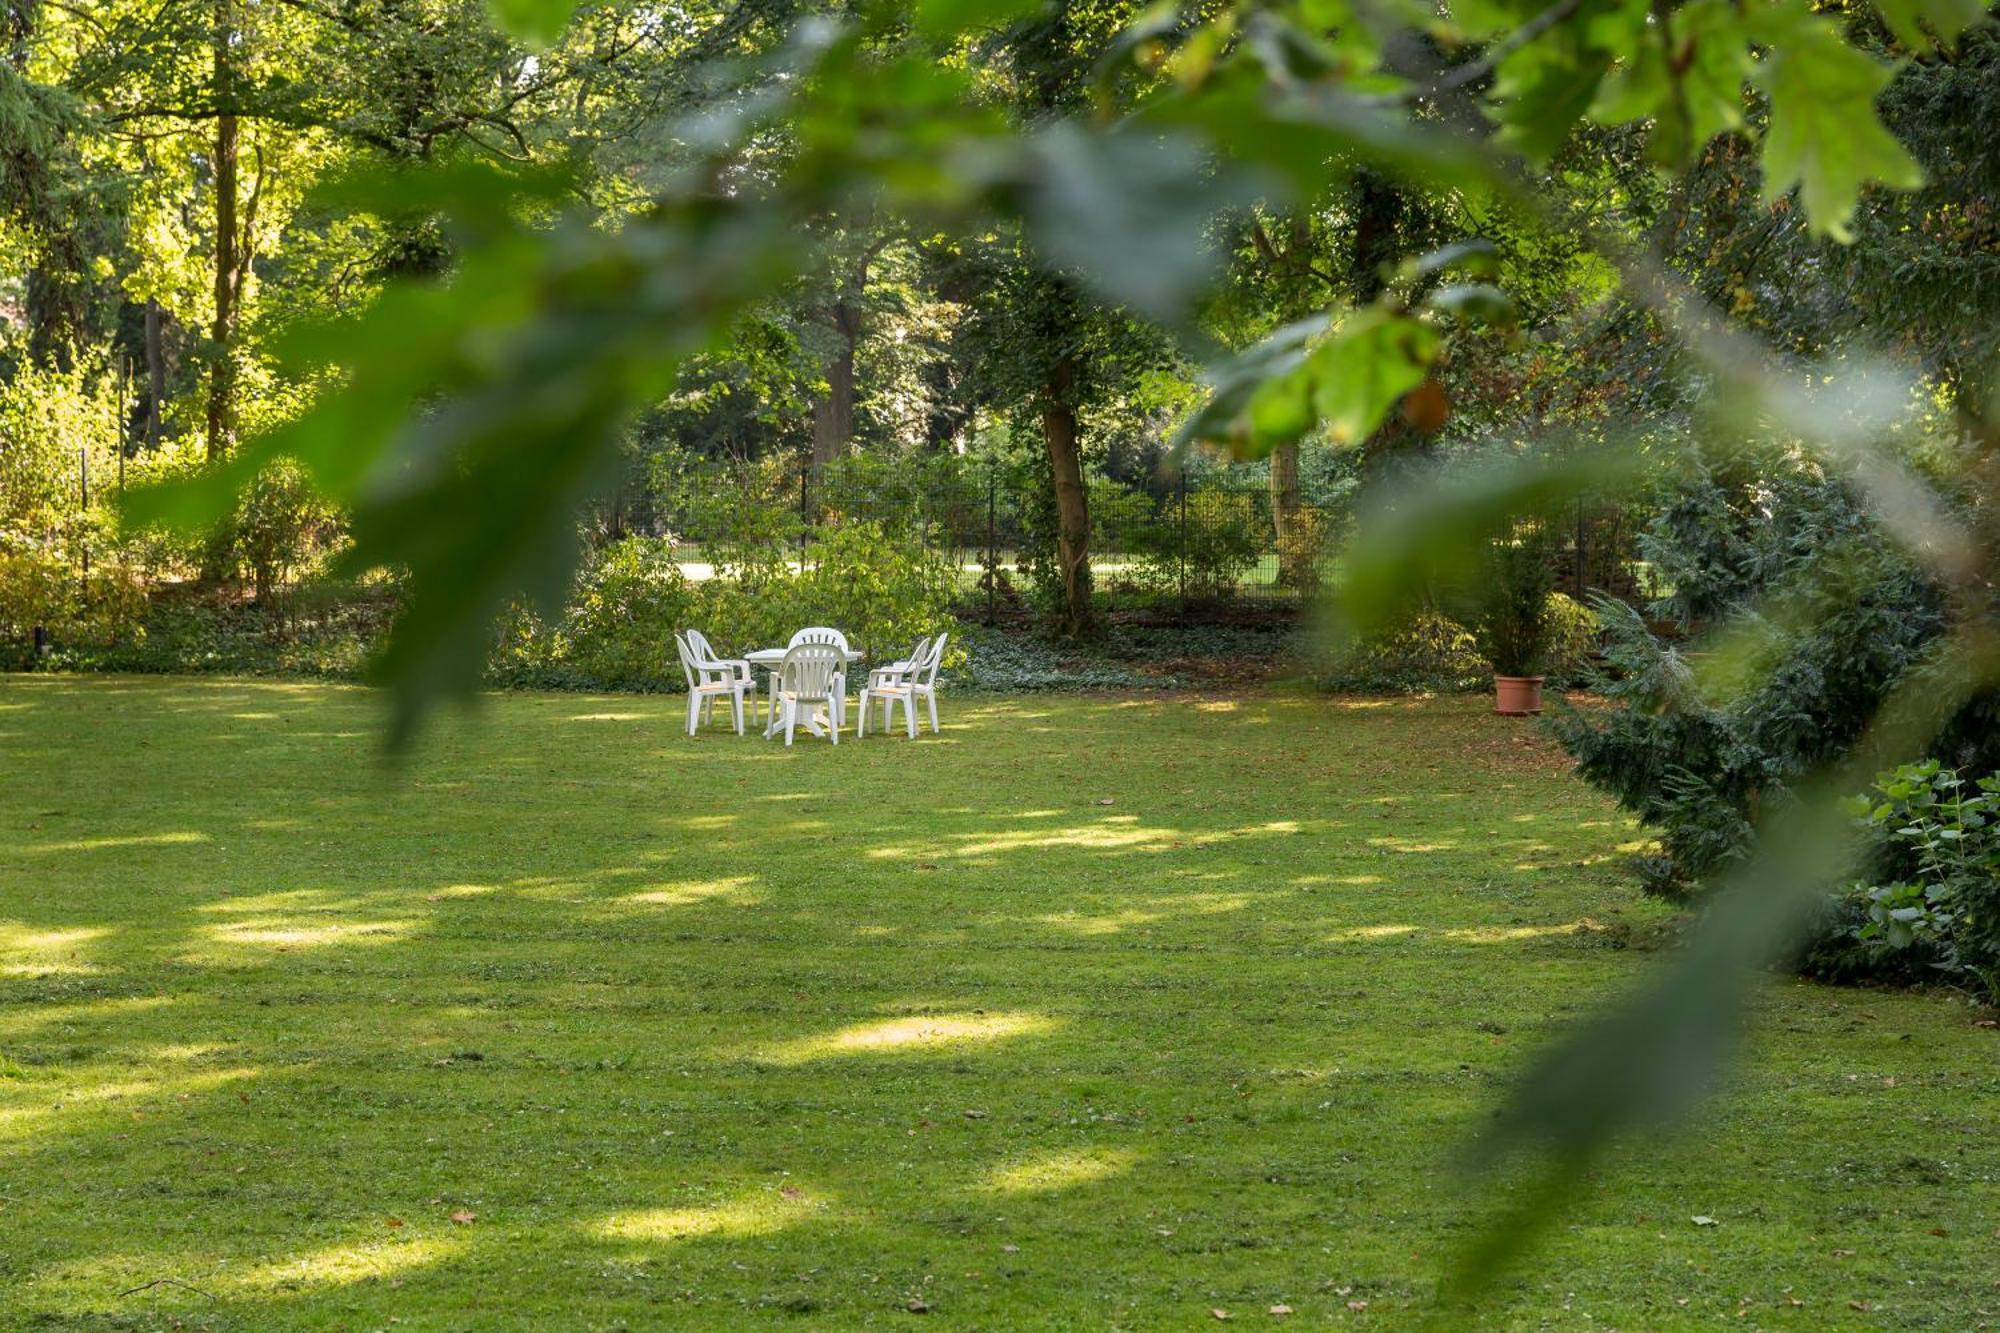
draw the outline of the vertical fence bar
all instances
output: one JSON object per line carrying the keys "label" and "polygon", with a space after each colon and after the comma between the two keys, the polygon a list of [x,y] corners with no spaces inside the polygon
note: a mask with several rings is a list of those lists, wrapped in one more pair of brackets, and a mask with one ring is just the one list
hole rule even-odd
{"label": "vertical fence bar", "polygon": [[996,623],[996,608],[998,565],[997,542],[997,486],[998,472],[997,459],[989,457],[987,493],[988,511],[986,564],[986,609],[985,624],[990,627]]}
{"label": "vertical fence bar", "polygon": [[81,514],[82,524],[79,537],[81,560],[81,590],[87,598],[88,592],[88,577],[90,570],[90,552],[88,530],[88,513],[90,505],[90,486],[88,462],[88,445],[79,446]]}
{"label": "vertical fence bar", "polygon": [[801,575],[805,572],[807,565],[807,547],[810,525],[808,491],[809,463],[802,458],[799,488],[799,512],[800,520],[799,551],[799,567]]}
{"label": "vertical fence bar", "polygon": [[1177,471],[1178,543],[1178,618],[1182,627],[1186,625],[1188,605],[1187,576],[1187,489],[1185,466]]}
{"label": "vertical fence bar", "polygon": [[1584,599],[1586,575],[1586,529],[1584,503],[1583,497],[1578,497],[1576,511],[1574,571],[1574,597],[1580,602]]}

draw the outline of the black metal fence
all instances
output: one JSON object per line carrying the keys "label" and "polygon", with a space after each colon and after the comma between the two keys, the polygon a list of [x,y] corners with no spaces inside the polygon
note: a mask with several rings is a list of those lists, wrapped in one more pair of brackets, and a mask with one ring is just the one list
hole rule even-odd
{"label": "black metal fence", "polygon": [[[947,561],[957,570],[966,602],[989,617],[1051,594],[1044,580],[1053,569],[1054,517],[1046,475],[1031,462],[942,454],[888,462],[864,456],[813,466],[798,458],[711,464],[681,475],[659,495],[651,525],[680,539],[687,571],[699,579],[760,559],[811,564],[817,547],[844,525],[873,521]],[[1096,595],[1105,609],[1168,610],[1180,617],[1225,619],[1238,612],[1293,608],[1339,580],[1339,545],[1348,532],[1350,481],[1305,478],[1284,493],[1274,492],[1266,464],[1232,464],[1134,481],[1096,475],[1089,478],[1090,561]],[[1624,506],[1583,500],[1551,522],[1558,589],[1581,598],[1596,590],[1638,601],[1649,591]]]}
{"label": "black metal fence", "polygon": [[[816,547],[843,525],[874,521],[950,562],[959,572],[966,599],[993,617],[1004,607],[1033,601],[1043,572],[1053,567],[1054,518],[1046,480],[1032,465],[977,457],[942,455],[888,464],[867,457],[841,460],[814,468],[791,460],[708,466],[678,478],[657,512],[657,526],[681,539],[690,575],[703,578],[758,558],[811,563]],[[1336,576],[1335,541],[1346,512],[1334,487],[1308,485],[1274,497],[1264,466],[1242,465],[1132,482],[1100,475],[1089,477],[1090,559],[1096,596],[1108,608],[1166,608],[1184,616],[1298,603]]]}

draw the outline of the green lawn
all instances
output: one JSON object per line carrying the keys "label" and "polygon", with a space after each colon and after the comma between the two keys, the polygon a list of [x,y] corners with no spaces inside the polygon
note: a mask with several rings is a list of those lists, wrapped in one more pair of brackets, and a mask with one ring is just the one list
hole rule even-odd
{"label": "green lawn", "polygon": [[[1635,833],[1526,727],[1488,716],[1480,699],[1349,703],[1299,697],[947,698],[944,736],[782,747],[678,729],[678,698],[509,696],[439,728],[400,774],[376,763],[376,700],[357,688],[223,680],[10,678],[0,693],[0,1326],[44,1328],[563,1328],[910,1325],[915,1299],[937,1325],[978,1328],[1206,1327],[1220,1308],[1241,1321],[1410,1325],[1479,1214],[1446,1165],[1530,1051],[1653,965],[1665,912],[1637,897],[1619,862]],[[1953,999],[1772,982],[1739,1087],[1671,1145],[1636,1145],[1483,1313],[1493,1325],[1646,1328],[1731,1318],[1731,1327],[1993,1327],[2000,1298],[2000,1036]]]}

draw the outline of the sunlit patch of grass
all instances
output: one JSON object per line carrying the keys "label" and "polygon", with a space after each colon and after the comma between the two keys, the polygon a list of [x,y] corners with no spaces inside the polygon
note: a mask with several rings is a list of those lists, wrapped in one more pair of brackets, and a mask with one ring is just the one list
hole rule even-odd
{"label": "sunlit patch of grass", "polygon": [[671,883],[624,896],[619,901],[629,903],[663,906],[682,906],[710,900],[725,900],[743,905],[760,899],[751,887],[756,883],[756,876],[742,875],[708,880]]}
{"label": "sunlit patch of grass", "polygon": [[1058,1027],[1057,1020],[1031,1012],[963,1012],[899,1017],[851,1025],[823,1035],[798,1039],[759,1052],[757,1057],[767,1063],[790,1065],[832,1058],[863,1055],[919,1055],[977,1046],[998,1040],[1046,1033]]}
{"label": "sunlit patch of grass", "polygon": [[601,1239],[655,1243],[667,1243],[713,1236],[739,1238],[771,1235],[829,1210],[830,1202],[825,1197],[793,1187],[785,1186],[759,1190],[724,1201],[702,1205],[629,1210],[588,1222],[584,1230]]}
{"label": "sunlit patch of grass", "polygon": [[291,1292],[318,1292],[360,1283],[400,1278],[417,1270],[437,1266],[463,1253],[471,1242],[464,1234],[446,1230],[448,1223],[438,1223],[426,1234],[384,1226],[380,1235],[327,1245],[206,1279],[203,1287],[239,1295],[273,1295]]}
{"label": "sunlit patch of grass", "polygon": [[1411,924],[1376,924],[1342,928],[1326,934],[1322,938],[1328,942],[1342,942],[1365,941],[1398,938],[1418,934],[1422,927]]}
{"label": "sunlit patch of grass", "polygon": [[209,843],[214,840],[209,833],[191,830],[180,830],[167,832],[93,837],[36,844],[18,849],[29,854],[43,855],[147,847],[183,846]]}
{"label": "sunlit patch of grass", "polygon": [[165,1078],[100,1079],[80,1084],[72,1082],[54,1091],[38,1082],[14,1092],[0,1091],[0,1140],[19,1140],[59,1130],[81,1117],[86,1119],[114,1112],[134,1126],[157,1114],[173,1115],[184,1099],[260,1076],[256,1068],[237,1067],[176,1074]]}
{"label": "sunlit patch of grass", "polygon": [[1004,1165],[988,1173],[977,1187],[983,1192],[1006,1195],[1052,1193],[1116,1177],[1131,1170],[1140,1154],[1130,1149],[1080,1148],[1045,1150]]}
{"label": "sunlit patch of grass", "polygon": [[353,944],[387,944],[403,938],[419,928],[421,923],[413,919],[393,919],[304,923],[260,919],[217,925],[209,928],[209,937],[220,944],[293,948],[309,948]]}

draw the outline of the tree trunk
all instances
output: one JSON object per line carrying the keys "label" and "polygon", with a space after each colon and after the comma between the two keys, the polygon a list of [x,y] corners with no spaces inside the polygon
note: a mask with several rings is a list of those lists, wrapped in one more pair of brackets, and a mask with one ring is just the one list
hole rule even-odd
{"label": "tree trunk", "polygon": [[1277,445],[1270,456],[1269,488],[1275,541],[1277,551],[1279,584],[1286,587],[1298,587],[1306,584],[1310,553],[1300,516],[1299,465],[1299,446],[1296,441]]}
{"label": "tree trunk", "polygon": [[145,309],[144,342],[147,376],[147,398],[144,436],[149,451],[158,449],[166,374],[164,348],[163,313],[156,299],[148,298]]}
{"label": "tree trunk", "polygon": [[855,410],[855,364],[861,325],[860,305],[842,296],[831,307],[830,322],[839,339],[837,350],[826,367],[828,392],[815,403],[812,426],[813,465],[815,473],[823,472],[829,463],[847,454],[853,433]]}
{"label": "tree trunk", "polygon": [[239,126],[234,107],[232,0],[216,0],[213,42],[213,79],[219,113],[216,119],[213,162],[215,199],[214,310],[211,331],[211,384],[206,416],[207,457],[212,463],[225,456],[234,442],[236,412],[232,338],[239,287],[237,203],[238,189]]}
{"label": "tree trunk", "polygon": [[1089,520],[1087,491],[1082,478],[1078,421],[1073,399],[1076,367],[1067,356],[1053,365],[1044,388],[1041,409],[1042,422],[1052,474],[1057,523],[1057,558],[1064,596],[1064,631],[1074,637],[1088,632],[1092,625],[1092,582],[1089,561]]}

